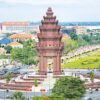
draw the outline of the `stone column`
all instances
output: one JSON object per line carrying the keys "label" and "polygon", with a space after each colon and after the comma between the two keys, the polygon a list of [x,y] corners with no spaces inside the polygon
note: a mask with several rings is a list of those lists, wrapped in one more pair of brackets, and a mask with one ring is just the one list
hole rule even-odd
{"label": "stone column", "polygon": [[43,56],[41,55],[40,54],[39,61],[39,74],[42,74],[43,67],[42,64],[43,66],[43,62],[42,59],[43,61]]}
{"label": "stone column", "polygon": [[44,58],[43,65],[44,75],[48,74],[47,73],[47,60],[45,56]]}
{"label": "stone column", "polygon": [[42,55],[41,55],[39,60],[40,64],[39,66],[40,68],[39,67],[40,71],[39,69],[40,75],[45,75],[47,73],[47,69],[46,66],[47,68],[46,63],[46,57],[45,57]]}
{"label": "stone column", "polygon": [[54,69],[53,67],[54,71],[54,75],[58,75],[61,74],[61,61],[59,53],[54,59],[54,67],[53,65]]}
{"label": "stone column", "polygon": [[57,73],[56,72],[56,68],[57,64],[56,61],[57,61],[56,57],[52,58],[54,59],[53,62],[53,74]]}
{"label": "stone column", "polygon": [[58,54],[57,59],[57,67],[56,65],[57,74],[60,75],[61,73],[61,59],[60,54]]}

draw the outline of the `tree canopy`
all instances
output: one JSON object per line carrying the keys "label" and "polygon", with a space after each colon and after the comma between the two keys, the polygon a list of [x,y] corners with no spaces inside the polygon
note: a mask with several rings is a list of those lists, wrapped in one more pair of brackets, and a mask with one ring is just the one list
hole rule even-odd
{"label": "tree canopy", "polygon": [[27,65],[33,64],[37,64],[38,62],[37,51],[35,47],[36,46],[36,42],[31,40],[29,40],[25,42],[24,41],[23,48],[13,48],[11,52],[11,56],[12,60],[16,60],[22,62],[24,64],[29,64]]}
{"label": "tree canopy", "polygon": [[71,32],[70,35],[70,36],[73,40],[77,40],[78,38],[77,34],[75,32]]}
{"label": "tree canopy", "polygon": [[22,92],[16,91],[13,95],[13,100],[25,100],[25,97],[24,97]]}
{"label": "tree canopy", "polygon": [[53,89],[52,90],[53,95],[56,95],[64,97],[71,100],[72,99],[77,100],[75,99],[79,99],[84,96],[85,92],[85,90],[84,81],[80,80],[79,78],[69,77],[64,77],[60,78],[59,80],[57,80],[56,84],[55,84]]}
{"label": "tree canopy", "polygon": [[6,51],[6,53],[10,53],[12,49],[12,47],[10,46],[5,46],[4,48]]}
{"label": "tree canopy", "polygon": [[91,71],[90,74],[90,79],[93,84],[94,82],[95,75],[93,71]]}
{"label": "tree canopy", "polygon": [[10,83],[8,82],[10,81],[12,77],[12,73],[8,72],[9,73],[5,74],[5,77],[6,83]]}
{"label": "tree canopy", "polygon": [[66,54],[72,50],[76,48],[77,48],[78,44],[77,46],[77,41],[73,40],[70,38],[66,39],[61,40],[64,42],[64,53],[66,53]]}

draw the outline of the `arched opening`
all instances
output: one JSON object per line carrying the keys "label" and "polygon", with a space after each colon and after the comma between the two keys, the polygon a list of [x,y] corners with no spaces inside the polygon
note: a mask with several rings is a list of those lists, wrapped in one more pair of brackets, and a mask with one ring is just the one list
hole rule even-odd
{"label": "arched opening", "polygon": [[53,57],[47,57],[47,69],[48,73],[52,73],[53,71]]}

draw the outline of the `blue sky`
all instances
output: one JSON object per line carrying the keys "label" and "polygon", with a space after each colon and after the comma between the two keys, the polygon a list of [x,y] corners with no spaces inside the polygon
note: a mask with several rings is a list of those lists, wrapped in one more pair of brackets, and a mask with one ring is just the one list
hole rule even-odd
{"label": "blue sky", "polygon": [[56,15],[58,20],[62,22],[63,21],[69,22],[84,21],[100,21],[100,12],[99,14],[100,6],[100,0],[0,0],[0,22],[5,21],[35,21],[33,22],[40,21],[43,17],[41,16],[44,16],[46,11],[48,7],[52,7],[53,10],[55,15]]}

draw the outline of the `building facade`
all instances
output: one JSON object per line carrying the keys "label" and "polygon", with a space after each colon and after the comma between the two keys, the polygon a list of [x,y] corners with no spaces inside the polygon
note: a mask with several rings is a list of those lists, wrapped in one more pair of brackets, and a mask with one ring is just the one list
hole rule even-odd
{"label": "building facade", "polygon": [[86,27],[80,26],[76,26],[72,28],[76,31],[75,32],[77,35],[82,34],[87,34],[87,30]]}
{"label": "building facade", "polygon": [[18,33],[25,32],[38,31],[38,27],[34,25],[29,22],[21,22],[23,21],[19,22],[15,21],[17,22],[3,22],[2,25],[2,33]]}
{"label": "building facade", "polygon": [[61,29],[61,32],[66,34],[70,35],[70,33],[72,33],[76,31],[72,28],[67,28],[65,27]]}
{"label": "building facade", "polygon": [[82,26],[73,26],[75,27],[71,26],[73,27],[62,27],[61,32],[63,33],[67,33],[65,34],[71,35],[69,34],[74,32],[78,35],[83,34],[87,34],[87,28]]}
{"label": "building facade", "polygon": [[100,29],[92,29],[90,33],[95,34],[100,34]]}

